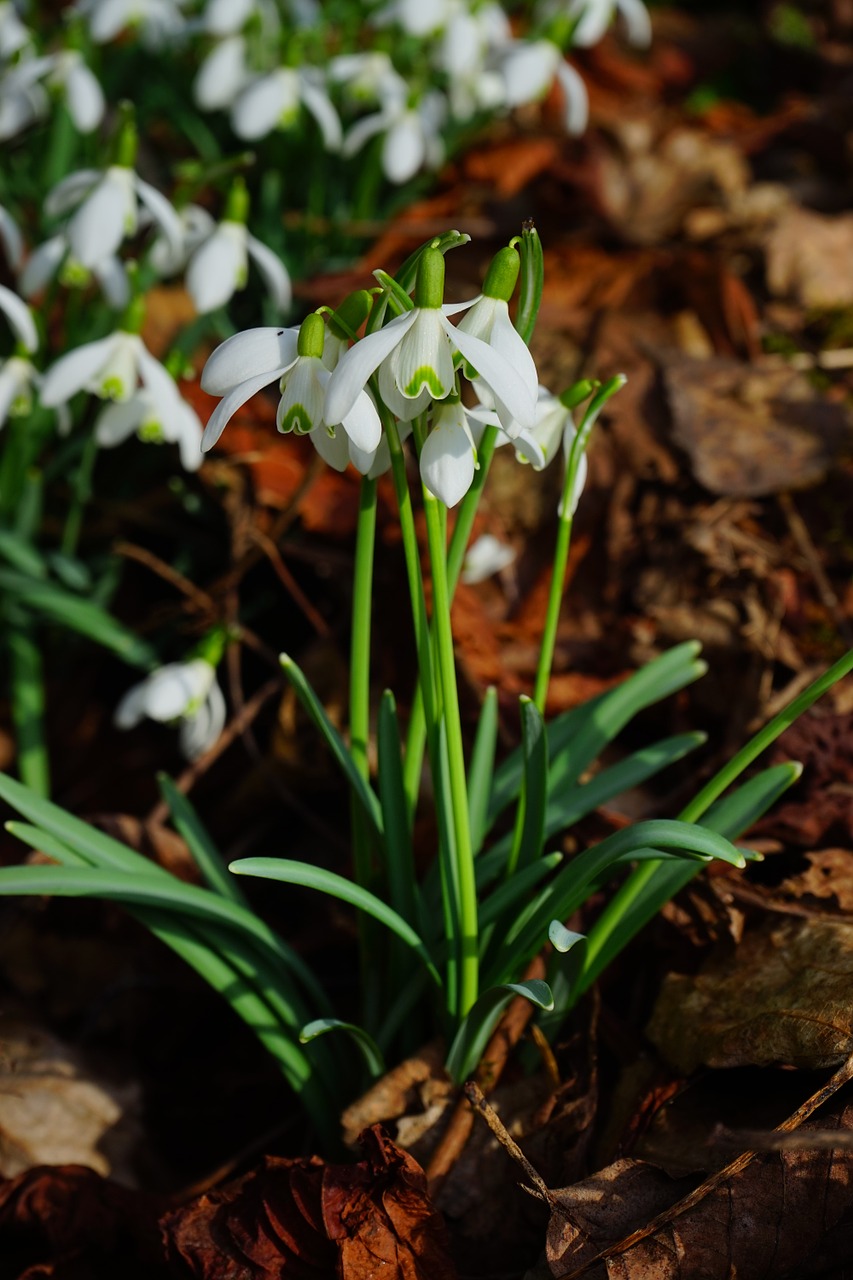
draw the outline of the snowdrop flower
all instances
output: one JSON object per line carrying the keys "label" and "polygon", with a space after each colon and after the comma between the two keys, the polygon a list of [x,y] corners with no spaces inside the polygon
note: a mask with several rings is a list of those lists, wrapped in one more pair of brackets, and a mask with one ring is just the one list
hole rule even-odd
{"label": "snowdrop flower", "polygon": [[588,101],[584,81],[566,61],[559,47],[547,38],[533,41],[513,40],[498,52],[499,69],[504,81],[505,104],[510,108],[538,100],[545,96],[556,77],[564,95],[564,122],[568,133],[581,134],[586,127],[588,116]]}
{"label": "snowdrop flower", "polygon": [[18,344],[26,351],[30,353],[35,352],[39,345],[38,333],[31,311],[24,301],[10,289],[0,284],[0,311],[4,314],[12,329]]}
{"label": "snowdrop flower", "polygon": [[186,0],[79,0],[73,11],[87,18],[91,38],[97,43],[105,43],[114,39],[128,28],[138,29],[143,42],[151,49],[159,49],[184,30],[186,20],[182,12]]}
{"label": "snowdrop flower", "polygon": [[621,16],[624,22],[628,40],[636,46],[647,47],[651,42],[652,31],[648,12],[642,0],[568,0],[568,5],[562,0],[559,7],[561,15],[570,20],[578,20],[572,35],[572,44],[578,47],[588,47],[597,43],[605,34],[615,12]]}
{"label": "snowdrop flower", "polygon": [[[425,410],[432,400],[443,400],[456,390],[454,352],[473,368],[492,392],[504,428],[518,433],[534,422],[536,381],[528,382],[526,371],[513,368],[500,353],[481,339],[451,324],[447,316],[469,309],[478,300],[450,306],[442,305],[444,282],[444,259],[439,249],[432,246],[423,252],[419,264],[414,306],[381,329],[358,341],[343,357],[331,375],[326,398],[325,413],[327,421],[340,422],[349,413],[373,373],[379,368],[379,390],[388,408],[406,422]],[[461,449],[461,438],[455,429],[456,446]]]}
{"label": "snowdrop flower", "polygon": [[100,83],[77,50],[68,49],[54,55],[47,79],[48,84],[59,88],[63,91],[69,113],[77,129],[83,133],[89,133],[101,123],[105,109],[105,99]]}
{"label": "snowdrop flower", "polygon": [[441,29],[445,24],[452,10],[452,0],[394,0],[373,16],[372,21],[378,25],[390,25],[397,22],[409,36],[426,36]]}
{"label": "snowdrop flower", "polygon": [[32,411],[33,391],[39,380],[39,374],[32,362],[23,356],[13,355],[4,361],[0,361],[0,428],[4,425],[8,418],[25,416]]}
{"label": "snowdrop flower", "polygon": [[316,68],[308,67],[295,68],[281,67],[272,72],[255,78],[238,95],[231,111],[231,120],[235,133],[245,140],[265,137],[276,127],[290,127],[295,123],[300,107],[304,106],[317,122],[327,150],[334,152],[340,150],[342,135],[340,120],[326,90],[321,73]]}
{"label": "snowdrop flower", "polygon": [[256,0],[209,0],[205,6],[201,21],[203,29],[211,35],[220,36],[232,35],[241,29],[256,10]]}
{"label": "snowdrop flower", "polygon": [[240,94],[252,80],[246,61],[246,41],[242,35],[235,34],[219,41],[201,63],[193,84],[193,94],[198,107],[208,111],[232,108]]}
{"label": "snowdrop flower", "polygon": [[178,217],[170,202],[158,191],[140,178],[129,164],[117,163],[103,171],[83,170],[67,175],[46,197],[44,208],[50,218],[74,211],[64,229],[74,259],[90,271],[112,257],[125,238],[133,236],[141,226],[153,220],[168,240],[178,247],[181,242],[181,229]]}
{"label": "snowdrop flower", "polygon": [[[513,368],[519,373],[532,392],[538,385],[538,374],[528,347],[512,323],[509,315],[508,302],[514,291],[520,268],[519,254],[512,246],[500,250],[491,263],[484,282],[482,294],[459,323],[458,329],[485,342]],[[466,367],[466,372],[471,379],[477,375]]]}
{"label": "snowdrop flower", "polygon": [[28,45],[32,38],[32,33],[20,20],[14,4],[9,0],[4,0],[0,5],[0,57],[10,59]]}
{"label": "snowdrop flower", "polygon": [[0,141],[11,139],[48,113],[49,101],[41,81],[50,65],[50,58],[26,58],[6,69],[0,75]]}
{"label": "snowdrop flower", "polygon": [[[245,223],[248,206],[248,198],[243,180],[237,180],[233,185],[224,219],[217,225],[211,218],[207,228],[191,251],[186,276],[186,284],[198,313],[203,314],[227,303],[236,291],[245,287],[248,276],[248,258],[252,259],[258,268],[272,300],[280,311],[289,309],[292,296],[290,278],[279,258],[265,245],[249,233]],[[196,234],[200,228],[200,220],[196,217]]]}
{"label": "snowdrop flower", "polygon": [[29,298],[40,292],[57,273],[62,283],[70,287],[85,287],[93,276],[97,280],[103,294],[110,306],[117,310],[123,309],[128,303],[130,296],[130,287],[125,266],[114,253],[95,263],[91,271],[75,259],[69,239],[66,234],[60,232],[43,243],[34,250],[20,275],[19,284],[22,293]]}
{"label": "snowdrop flower", "polygon": [[465,408],[458,399],[435,405],[431,417],[431,427],[420,453],[419,464],[421,479],[427,490],[449,508],[455,505],[471,487],[477,467],[475,444]]}
{"label": "snowdrop flower", "polygon": [[282,394],[276,417],[278,431],[304,434],[321,430],[335,434],[338,426],[342,428],[363,461],[377,449],[381,438],[381,424],[374,404],[365,391],[355,395],[345,413],[332,418],[324,408],[324,400],[331,375],[323,360],[325,326],[321,316],[311,314],[300,327],[283,330],[260,328],[235,335],[220,346],[209,359],[202,374],[201,385],[206,392],[224,397],[212,415],[205,430],[201,448],[207,450],[217,441],[228,421],[240,406],[264,386],[278,380]]}
{"label": "snowdrop flower", "polygon": [[479,111],[497,109],[505,105],[505,89],[503,77],[489,63],[491,53],[511,41],[511,29],[508,18],[498,4],[487,3],[472,11],[465,5],[458,5],[447,23],[436,55],[436,65],[448,76],[448,92],[454,116],[465,120]]}
{"label": "snowdrop flower", "polygon": [[114,403],[105,407],[96,419],[94,430],[98,443],[108,447],[119,444],[135,431],[143,440],[177,442],[183,463],[188,470],[200,466],[201,425],[192,409],[184,402],[170,373],[145,347],[138,333],[121,329],[109,336],[81,346],[64,355],[47,370],[41,383],[40,398],[44,407],[57,408],[68,403],[82,389]]}
{"label": "snowdrop flower", "polygon": [[399,93],[398,85],[403,83],[395,70],[388,54],[382,51],[372,50],[339,55],[331,59],[327,68],[328,77],[332,82],[343,86],[344,96],[351,104],[358,104],[385,99],[390,94]]}
{"label": "snowdrop flower", "polygon": [[0,205],[0,244],[3,248],[10,267],[17,272],[20,268],[23,258],[24,247],[22,235],[15,221],[5,208]]}
{"label": "snowdrop flower", "polygon": [[465,556],[460,576],[463,583],[472,584],[481,582],[508,567],[516,558],[516,550],[490,534],[484,534],[472,543]]}
{"label": "snowdrop flower", "polygon": [[379,87],[383,103],[380,110],[356,122],[345,136],[342,152],[347,158],[357,153],[369,139],[381,133],[385,134],[381,156],[382,169],[387,179],[397,185],[406,182],[423,167],[438,168],[445,154],[441,131],[448,115],[445,97],[437,91],[430,91],[422,95],[414,106],[409,104],[409,91],[404,81],[394,73],[394,80],[390,77]]}
{"label": "snowdrop flower", "polygon": [[[571,409],[544,387],[539,386],[533,428],[519,436],[513,437],[498,428],[497,446],[513,443],[519,461],[529,463],[539,471],[552,462],[562,446],[565,466],[567,465],[571,447],[576,435]],[[582,454],[578,463],[569,514],[574,514],[587,479],[588,467],[586,454]],[[498,425],[497,416],[490,413],[487,408],[470,411],[475,440],[479,438],[484,424]],[[481,387],[476,387],[479,396],[487,401],[489,396],[483,397]],[[564,515],[562,500],[558,514]]]}
{"label": "snowdrop flower", "polygon": [[199,657],[185,662],[168,664],[156,670],[126,693],[117,707],[114,718],[116,726],[123,729],[134,728],[145,716],[161,723],[180,723],[180,747],[187,759],[195,759],[211,747],[219,737],[226,721],[226,707],[224,697],[216,679],[215,666],[205,658]]}

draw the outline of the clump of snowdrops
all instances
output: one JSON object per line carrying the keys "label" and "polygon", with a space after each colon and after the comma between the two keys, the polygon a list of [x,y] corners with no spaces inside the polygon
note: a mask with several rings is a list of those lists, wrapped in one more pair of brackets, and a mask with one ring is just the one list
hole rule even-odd
{"label": "clump of snowdrops", "polygon": [[[597,756],[639,710],[686,686],[705,671],[695,644],[678,645],[625,682],[547,723],[544,712],[574,514],[581,493],[586,445],[597,416],[623,380],[577,384],[556,398],[542,389],[527,346],[542,293],[542,255],[537,233],[529,227],[495,256],[478,297],[454,306],[444,303],[445,255],[469,239],[454,231],[425,244],[393,277],[379,270],[375,289],[354,292],[336,311],[321,307],[294,328],[258,327],[231,336],[209,357],[201,384],[221,399],[205,429],[205,445],[213,446],[234,412],[264,385],[278,384],[278,430],[307,434],[333,467],[355,466],[362,476],[354,568],[348,734],[342,737],[292,656],[281,655],[283,669],[341,771],[351,796],[352,876],[274,853],[224,864],[189,800],[164,777],[163,795],[205,878],[205,887],[190,886],[10,779],[0,777],[0,792],[27,820],[9,829],[57,863],[0,870],[0,893],[92,894],[123,902],[218,989],[274,1056],[320,1132],[331,1142],[340,1105],[411,1045],[412,1029],[445,1037],[447,1071],[459,1082],[474,1070],[505,1005],[519,994],[536,1006],[544,1035],[553,1034],[584,990],[660,905],[714,857],[741,867],[750,854],[732,843],[799,775],[796,764],[769,768],[721,796],[762,749],[853,662],[850,654],[768,726],[704,787],[678,818],[641,821],[567,858],[554,845],[563,831],[599,805],[681,759],[704,741],[699,732],[667,737],[591,774]],[[519,702],[521,746],[498,762],[496,689],[485,696],[472,747],[467,751],[457,692],[451,605],[493,451],[502,444],[535,468],[560,455],[563,478],[550,599],[534,691]],[[252,911],[239,884],[243,876],[311,889],[344,901],[358,912],[361,1020],[342,1019],[306,963]],[[375,777],[370,768],[372,582],[378,475],[389,468],[394,478],[419,677],[403,727],[392,692],[383,692],[377,716]],[[201,698],[189,665],[181,678],[156,673],[125,700],[125,716],[174,696]],[[436,857],[418,874],[412,838],[426,756],[436,821]],[[566,926],[590,895],[615,878],[619,888],[584,936]],[[427,607],[414,512],[417,499],[425,512],[431,608]],[[523,978],[530,961],[548,946],[547,981]],[[404,451],[413,447],[419,474],[413,485]],[[212,672],[216,655],[194,659]],[[450,536],[447,507],[459,505]],[[508,310],[521,278],[514,322]]]}

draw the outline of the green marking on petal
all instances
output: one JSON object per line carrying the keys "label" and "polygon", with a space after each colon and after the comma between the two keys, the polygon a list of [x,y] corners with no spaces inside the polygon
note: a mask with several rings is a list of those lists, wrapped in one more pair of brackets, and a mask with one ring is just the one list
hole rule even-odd
{"label": "green marking on petal", "polygon": [[82,288],[89,284],[91,277],[89,270],[75,260],[68,258],[62,265],[59,274],[59,282],[67,288]]}
{"label": "green marking on petal", "polygon": [[435,370],[429,366],[422,366],[417,369],[409,382],[400,389],[405,396],[413,399],[417,397],[424,388],[428,389],[433,396],[440,399],[444,396],[445,390]]}
{"label": "green marking on petal", "polygon": [[114,375],[104,379],[101,385],[102,398],[106,398],[116,401],[120,400],[124,397],[125,391],[124,385],[121,379]]}
{"label": "green marking on petal", "polygon": [[20,392],[12,401],[9,407],[8,413],[10,418],[14,418],[27,416],[32,410],[33,401],[31,393],[25,392]]}
{"label": "green marking on petal", "polygon": [[161,444],[165,442],[165,437],[162,425],[157,419],[149,419],[141,424],[137,432],[138,438],[145,443]]}
{"label": "green marking on petal", "polygon": [[283,418],[278,428],[281,433],[295,432],[297,434],[306,434],[313,430],[314,424],[303,405],[297,404],[291,406]]}

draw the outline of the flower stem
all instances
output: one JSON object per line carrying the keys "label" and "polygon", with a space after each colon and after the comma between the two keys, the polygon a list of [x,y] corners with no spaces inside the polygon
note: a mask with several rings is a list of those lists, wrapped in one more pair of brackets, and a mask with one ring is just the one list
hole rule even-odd
{"label": "flower stem", "polygon": [[456,860],[454,882],[458,897],[457,909],[461,946],[457,1011],[458,1017],[464,1017],[477,999],[479,978],[477,897],[470,829],[464,750],[462,737],[450,612],[451,604],[447,571],[445,526],[440,502],[424,487],[424,500],[433,589],[432,613],[442,698],[442,713],[446,739],[449,789]]}
{"label": "flower stem", "polygon": [[[365,781],[369,781],[368,741],[369,729],[371,607],[376,518],[376,481],[364,476],[362,480],[356,538],[352,611],[350,662],[350,754],[356,768]],[[365,913],[358,913],[359,944],[364,1002],[364,1019],[371,1026],[381,1003],[378,987],[382,966],[376,962],[377,934],[372,922]],[[363,809],[357,798],[352,794],[350,801],[353,861],[356,884],[368,889],[372,886],[372,843]]]}
{"label": "flower stem", "polygon": [[71,556],[75,555],[81,531],[84,512],[92,491],[92,476],[99,446],[93,430],[85,441],[77,470],[73,482],[72,502],[66,518],[61,541],[61,550],[64,555]]}

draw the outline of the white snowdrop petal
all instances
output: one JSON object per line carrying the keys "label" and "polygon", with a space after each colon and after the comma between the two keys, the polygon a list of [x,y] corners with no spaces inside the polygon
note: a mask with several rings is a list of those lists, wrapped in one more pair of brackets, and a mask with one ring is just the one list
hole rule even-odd
{"label": "white snowdrop petal", "polygon": [[323,424],[323,405],[326,379],[330,376],[319,357],[300,357],[288,378],[277,410],[276,424],[279,431],[286,432],[294,430],[299,434],[306,434]]}
{"label": "white snowdrop petal", "polygon": [[382,147],[382,168],[388,180],[399,185],[409,180],[423,165],[426,153],[423,130],[416,114],[409,110],[389,129]]}
{"label": "white snowdrop petal", "polygon": [[28,393],[33,379],[34,371],[29,362],[19,357],[14,356],[0,363],[0,427],[4,424],[11,408],[17,398]]}
{"label": "white snowdrop petal", "polygon": [[201,376],[200,384],[203,390],[212,395],[224,395],[246,380],[266,373],[270,383],[296,358],[299,328],[257,327],[231,336],[213,352],[207,361]]}
{"label": "white snowdrop petal", "polygon": [[57,407],[64,404],[87,385],[108,361],[115,348],[118,335],[114,334],[75,349],[63,356],[50,367],[45,374],[40,389],[40,401],[46,407]]}
{"label": "white snowdrop petal", "polygon": [[589,106],[586,88],[583,80],[575,69],[561,58],[556,69],[557,78],[564,95],[564,122],[569,134],[578,135],[585,131],[588,121]]}
{"label": "white snowdrop petal", "polygon": [[330,435],[325,425],[321,425],[310,432],[310,438],[317,452],[326,463],[338,472],[345,472],[350,460],[350,449],[346,432],[339,427],[334,436]]}
{"label": "white snowdrop petal", "polygon": [[382,435],[380,418],[371,397],[364,391],[358,397],[353,407],[343,420],[342,425],[353,447],[363,454],[372,455],[379,445]]}
{"label": "white snowdrop petal", "polygon": [[552,83],[558,62],[563,60],[558,47],[546,39],[526,42],[514,41],[502,67],[506,88],[506,101],[508,106],[514,107],[538,100],[546,94]]}
{"label": "white snowdrop petal", "polygon": [[423,445],[420,457],[420,472],[422,481],[428,490],[448,507],[454,506],[465,495],[472,484],[475,472],[475,461],[473,448],[467,432],[458,424],[449,422],[434,426]]}
{"label": "white snowdrop petal", "polygon": [[115,710],[113,720],[116,727],[123,729],[129,729],[134,727],[146,716],[147,680],[134,686],[123,696]]}
{"label": "white snowdrop petal", "polygon": [[126,222],[127,204],[125,194],[120,185],[108,180],[100,182],[74,213],[67,226],[66,232],[73,255],[84,267],[91,269],[106,256],[113,255],[122,242],[127,232]]}
{"label": "white snowdrop petal", "polygon": [[146,713],[150,718],[162,722],[174,720],[185,713],[189,705],[196,699],[205,695],[207,690],[201,691],[197,674],[193,669],[194,663],[172,663],[160,668],[149,677],[146,701]]}
{"label": "white snowdrop petal", "polygon": [[41,290],[55,274],[67,251],[67,243],[63,235],[57,235],[44,242],[35,249],[28,260],[19,279],[19,285],[23,296],[30,297]]}
{"label": "white snowdrop petal", "polygon": [[65,85],[69,113],[79,131],[89,133],[97,127],[104,115],[105,105],[104,95],[99,82],[90,69],[81,60],[74,63],[67,76]]}
{"label": "white snowdrop petal", "polygon": [[441,400],[448,395],[454,384],[454,372],[452,351],[445,325],[452,335],[455,331],[438,308],[427,308],[416,311],[417,319],[400,344],[395,370],[397,386],[404,397],[414,399],[427,387],[433,398]]}
{"label": "white snowdrop petal", "polygon": [[234,36],[221,41],[207,56],[202,63],[194,81],[193,92],[197,105],[203,110],[214,110],[230,107],[246,82],[245,45],[242,36]]}
{"label": "white snowdrop petal", "polygon": [[506,303],[502,303],[496,307],[489,344],[500,357],[517,372],[528,389],[532,400],[536,400],[538,389],[538,373],[535,363],[528,347],[512,323]]}
{"label": "white snowdrop petal", "polygon": [[652,27],[649,13],[642,0],[616,0],[616,6],[625,24],[627,37],[630,43],[639,47],[647,47],[651,44],[652,36]]}
{"label": "white snowdrop petal", "polygon": [[100,170],[88,169],[75,172],[60,181],[48,194],[44,202],[44,211],[46,216],[52,218],[60,215],[72,208],[98,183],[102,176]]}
{"label": "white snowdrop petal", "polygon": [[20,268],[23,257],[24,247],[23,238],[17,225],[6,209],[0,206],[0,239],[10,266],[16,273]]}
{"label": "white snowdrop petal", "polygon": [[173,253],[179,253],[183,242],[183,230],[180,218],[170,201],[150,184],[135,176],[134,185],[139,199],[151,215],[169,244]]}
{"label": "white snowdrop petal", "polygon": [[384,131],[389,123],[390,117],[388,113],[381,111],[365,117],[355,123],[348,131],[342,143],[341,152],[344,157],[350,157],[356,154],[371,138]]}
{"label": "white snowdrop petal", "polygon": [[480,582],[508,567],[516,558],[516,550],[490,534],[484,534],[474,541],[469,548],[464,559],[461,575],[462,583],[473,584]]}
{"label": "white snowdrop petal", "polygon": [[350,412],[369,379],[382,362],[401,341],[415,322],[418,313],[414,309],[397,317],[383,328],[357,342],[343,356],[333,372],[327,387],[324,415],[326,422],[333,424],[341,422]]}
{"label": "white snowdrop petal", "polygon": [[220,226],[208,239],[197,248],[190,259],[186,273],[186,285],[198,313],[203,315],[227,303],[239,286],[238,281],[242,278],[245,283],[245,250],[234,236],[230,235]]}
{"label": "white snowdrop petal", "polygon": [[35,322],[29,307],[15,292],[4,286],[0,286],[0,309],[6,316],[18,342],[23,345],[28,352],[35,352],[39,345],[39,340]]}
{"label": "white snowdrop petal", "polygon": [[224,397],[214,411],[206,425],[202,439],[201,448],[205,452],[215,445],[231,417],[254,395],[263,388],[273,382],[278,380],[285,371],[284,366],[256,375],[241,382]]}
{"label": "white snowdrop petal", "polygon": [[504,427],[509,427],[501,411],[502,405],[521,429],[533,427],[535,412],[535,400],[529,388],[518,373],[490,346],[450,325],[449,320],[443,319],[444,324],[453,344],[487,384],[498,402],[498,412]]}
{"label": "white snowdrop petal", "polygon": [[96,441],[100,447],[110,448],[119,445],[136,432],[144,420],[148,406],[144,397],[136,394],[125,401],[107,404],[97,417],[94,428]]}
{"label": "white snowdrop petal", "polygon": [[284,265],[277,255],[267,246],[250,234],[247,239],[247,252],[257,266],[266,287],[275,305],[282,311],[288,311],[292,300],[292,289],[289,275]]}
{"label": "white snowdrop petal", "polygon": [[287,89],[277,72],[256,80],[242,91],[234,103],[231,114],[232,127],[239,137],[248,140],[264,137],[277,127],[288,104]]}
{"label": "white snowdrop petal", "polygon": [[93,272],[99,283],[105,298],[111,307],[117,310],[121,310],[128,304],[130,297],[130,287],[126,269],[120,259],[116,256],[111,256],[95,265]]}
{"label": "white snowdrop petal", "polygon": [[344,138],[340,119],[329,97],[323,89],[303,79],[300,90],[303,103],[308,111],[312,114],[320,129],[327,150],[331,152],[339,152]]}

